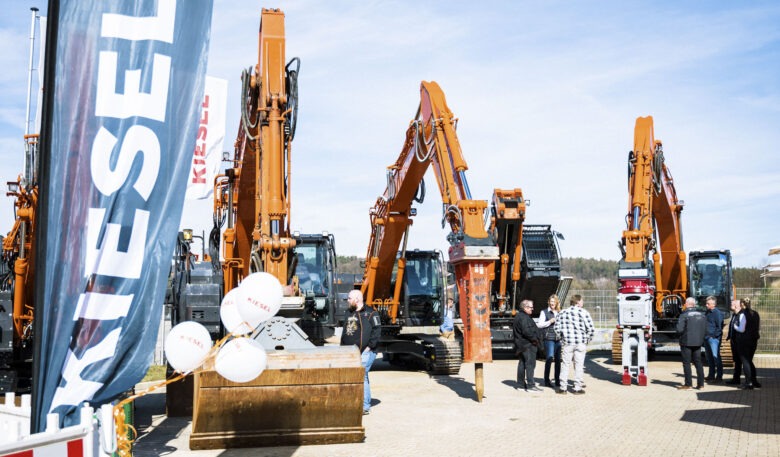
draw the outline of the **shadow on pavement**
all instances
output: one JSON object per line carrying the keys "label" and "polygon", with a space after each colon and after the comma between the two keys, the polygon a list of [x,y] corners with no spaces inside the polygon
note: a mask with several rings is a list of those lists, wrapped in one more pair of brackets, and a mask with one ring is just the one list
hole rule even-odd
{"label": "shadow on pavement", "polygon": [[[594,378],[614,384],[622,385],[622,378],[621,367],[617,365],[612,365],[610,352],[606,351],[591,351],[586,355],[585,371]],[[661,355],[655,355],[650,363],[650,384],[661,385],[675,387],[683,382],[680,381],[672,381],[660,380],[652,377],[652,361],[672,361],[679,360],[679,353],[665,353]],[[681,361],[680,363],[680,372],[673,375],[679,378],[683,378]],[[631,383],[636,384],[635,378]]]}
{"label": "shadow on pavement", "polygon": [[458,377],[451,375],[431,375],[430,377],[436,381],[439,384],[448,388],[454,392],[460,397],[466,399],[470,399],[477,402],[474,384],[466,381],[462,377]]}
{"label": "shadow on pavement", "polygon": [[165,393],[154,393],[138,398],[135,402],[134,426],[139,434],[133,446],[133,455],[139,457],[146,457],[170,455],[179,449],[166,443],[178,437],[189,423],[189,418],[165,418],[150,430],[155,416],[165,415]]}
{"label": "shadow on pavement", "polygon": [[[742,432],[778,435],[780,431],[780,388],[775,380],[780,378],[780,368],[761,367],[757,360],[758,379],[762,384],[762,388],[751,390],[740,390],[735,386],[720,384],[706,384],[702,391],[694,391],[704,409],[688,409],[679,420]],[[611,356],[609,352],[593,351],[587,354],[585,365],[587,373],[594,378],[614,384],[621,385],[620,367],[611,364]],[[670,352],[656,352],[649,365],[656,361],[678,362],[680,367],[671,373],[677,380],[673,381],[650,378],[650,384],[666,386],[672,389],[681,384],[683,376],[683,367],[678,353]],[[725,368],[724,381],[732,378],[733,369]],[[726,407],[708,408],[705,401],[723,405],[732,405]]]}
{"label": "shadow on pavement", "polygon": [[514,389],[521,389],[521,388],[520,384],[515,381],[511,380],[505,380],[501,382],[503,383],[503,384]]}
{"label": "shadow on pavement", "polygon": [[586,354],[585,365],[585,372],[590,376],[599,380],[614,384],[622,385],[622,380],[618,365],[613,365],[613,369],[607,368],[602,364],[611,364],[610,360],[611,356],[608,352],[596,351],[591,351]]}
{"label": "shadow on pavement", "polygon": [[[697,398],[702,401],[733,405],[735,407],[687,410],[680,419],[684,421],[719,427],[730,430],[760,434],[780,435],[780,394],[775,380],[780,376],[780,369],[774,368],[758,368],[758,379],[762,384],[762,388],[751,390],[740,390],[736,386],[726,385],[727,390],[722,390],[723,384],[708,385],[701,391],[697,393]],[[719,389],[707,392],[708,388]]]}

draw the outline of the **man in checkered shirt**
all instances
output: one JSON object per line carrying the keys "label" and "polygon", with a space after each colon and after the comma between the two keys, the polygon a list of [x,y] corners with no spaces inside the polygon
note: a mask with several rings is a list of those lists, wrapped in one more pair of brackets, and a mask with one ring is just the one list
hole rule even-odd
{"label": "man in checkered shirt", "polygon": [[562,350],[562,364],[560,376],[560,386],[555,392],[562,395],[567,393],[569,371],[573,361],[574,367],[574,382],[572,394],[584,394],[583,386],[584,364],[587,343],[594,337],[594,327],[592,319],[587,310],[583,309],[583,300],[581,295],[574,295],[571,299],[569,308],[560,312],[554,325],[555,332],[561,336]]}

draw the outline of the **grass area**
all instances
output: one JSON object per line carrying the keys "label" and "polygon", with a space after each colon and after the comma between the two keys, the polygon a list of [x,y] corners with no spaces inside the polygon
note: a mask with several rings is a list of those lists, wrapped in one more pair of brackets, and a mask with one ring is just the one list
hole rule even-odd
{"label": "grass area", "polygon": [[166,376],[166,365],[151,365],[147,373],[141,382],[154,381],[164,380]]}

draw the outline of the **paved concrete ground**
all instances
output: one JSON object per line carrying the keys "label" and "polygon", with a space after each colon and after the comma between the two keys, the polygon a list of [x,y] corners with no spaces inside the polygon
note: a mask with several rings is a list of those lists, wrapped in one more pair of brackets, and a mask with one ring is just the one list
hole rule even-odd
{"label": "paved concrete ground", "polygon": [[[464,364],[459,376],[430,376],[422,372],[392,370],[388,364],[378,361],[371,373],[373,403],[372,414],[364,417],[365,443],[340,445],[197,451],[189,451],[189,420],[164,417],[164,394],[152,394],[137,401],[136,421],[140,434],[133,455],[140,457],[161,455],[219,457],[265,456],[284,457],[445,455],[450,456],[517,455],[542,456],[605,456],[609,455],[724,456],[778,457],[780,449],[780,356],[755,356],[762,388],[745,392],[728,385],[708,385],[701,391],[678,391],[674,387],[682,382],[682,369],[678,355],[662,354],[650,366],[651,383],[646,387],[622,386],[617,369],[609,363],[609,353],[590,352],[586,362],[586,395],[557,395],[549,388],[538,394],[515,390],[516,360],[507,359],[485,364],[485,399],[479,404],[473,392],[474,364]],[[543,363],[537,363],[537,380],[543,372]]]}

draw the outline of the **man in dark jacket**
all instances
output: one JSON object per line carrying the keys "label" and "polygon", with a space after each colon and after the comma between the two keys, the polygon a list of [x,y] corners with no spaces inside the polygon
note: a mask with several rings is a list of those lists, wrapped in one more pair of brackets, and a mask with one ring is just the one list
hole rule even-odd
{"label": "man in dark jacket", "polygon": [[722,359],[720,355],[720,348],[723,331],[723,324],[724,320],[723,313],[716,307],[717,299],[713,296],[706,297],[706,309],[707,329],[705,337],[705,351],[709,369],[707,377],[705,379],[709,382],[713,382],[718,383],[722,382],[723,370],[723,366]]}
{"label": "man in dark jacket", "polygon": [[523,300],[521,303],[521,311],[515,318],[513,324],[513,336],[519,360],[517,371],[517,381],[518,385],[523,386],[525,391],[539,392],[542,390],[535,386],[534,375],[537,347],[539,343],[537,327],[531,316],[533,309],[533,304],[531,300]]}
{"label": "man in dark jacket", "polygon": [[689,297],[685,303],[685,309],[678,320],[677,331],[680,336],[680,344],[684,374],[684,384],[676,387],[681,390],[692,389],[692,376],[690,364],[692,358],[697,372],[697,381],[696,390],[701,389],[704,384],[704,371],[701,356],[701,347],[703,343],[707,328],[707,320],[704,312],[697,309],[696,298]]}
{"label": "man in dark jacket", "polygon": [[364,368],[364,387],[363,414],[370,414],[371,397],[368,373],[376,357],[376,350],[381,334],[381,320],[379,314],[372,308],[364,305],[362,295],[359,290],[351,290],[348,295],[347,300],[349,308],[349,313],[345,321],[341,337],[341,345],[352,345],[357,346],[361,353],[361,363]]}

